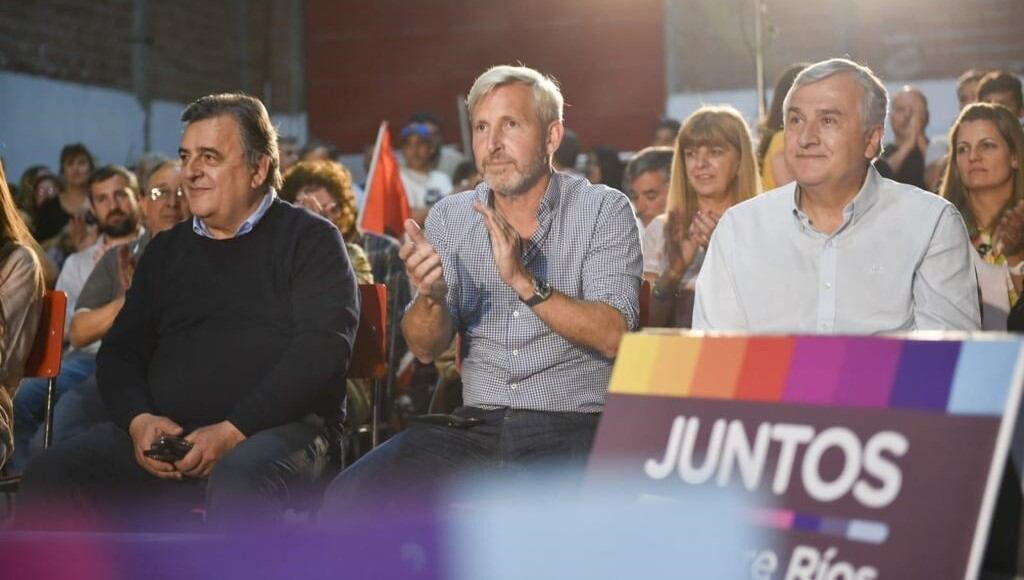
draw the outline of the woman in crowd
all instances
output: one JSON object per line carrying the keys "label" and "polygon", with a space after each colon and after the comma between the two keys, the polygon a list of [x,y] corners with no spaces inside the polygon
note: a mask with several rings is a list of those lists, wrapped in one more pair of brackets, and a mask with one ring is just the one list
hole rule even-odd
{"label": "woman in crowd", "polygon": [[728,106],[700,108],[685,121],[676,139],[666,213],[654,219],[644,231],[645,278],[653,282],[649,326],[689,327],[692,319],[693,291],[706,249],[717,221],[729,207],[760,193],[761,189],[749,128],[739,112]]}
{"label": "woman in crowd", "polygon": [[[359,284],[374,283],[371,265],[363,248],[355,243],[360,237],[357,221],[357,208],[352,188],[351,175],[345,167],[334,161],[302,161],[293,166],[285,175],[280,194],[283,200],[302,206],[332,222],[339,230],[346,243],[349,258]],[[363,380],[348,380],[348,421],[355,426],[369,422],[372,384]]]}
{"label": "woman in crowd", "polygon": [[1006,314],[1019,298],[1024,271],[1024,166],[1024,131],[1015,116],[1002,106],[975,102],[961,112],[950,134],[951,159],[946,170],[941,195],[955,205],[964,218],[972,244],[976,250],[975,263],[983,300],[983,329],[988,330],[1006,330]]}
{"label": "woman in crowd", "polygon": [[620,159],[619,152],[609,147],[599,146],[588,152],[586,170],[588,180],[592,183],[600,183],[616,189],[622,190],[625,165]]}
{"label": "woman in crowd", "polygon": [[13,441],[12,424],[12,397],[24,373],[24,367],[36,333],[44,288],[43,276],[38,255],[39,250],[17,208],[8,186],[3,168],[0,164],[0,466],[4,465],[12,450]]}
{"label": "woman in crowd", "polygon": [[763,190],[769,191],[794,180],[785,165],[783,153],[784,135],[784,113],[783,108],[784,100],[796,77],[807,66],[807,62],[792,65],[783,72],[778,79],[772,95],[771,105],[767,117],[761,120],[759,127],[759,141],[757,153],[757,161],[761,171]]}
{"label": "woman in crowd", "polygon": [[96,241],[97,234],[96,227],[86,222],[89,209],[88,179],[95,166],[94,157],[83,144],[73,144],[63,147],[60,157],[61,176],[63,180],[63,186],[56,197],[45,200],[38,206],[33,227],[33,234],[59,269],[70,254],[84,249]]}

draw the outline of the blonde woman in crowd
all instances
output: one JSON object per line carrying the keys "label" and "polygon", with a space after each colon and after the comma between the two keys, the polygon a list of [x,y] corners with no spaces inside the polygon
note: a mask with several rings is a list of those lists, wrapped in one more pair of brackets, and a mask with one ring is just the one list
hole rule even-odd
{"label": "blonde woman in crowd", "polygon": [[644,232],[644,277],[653,283],[649,326],[689,327],[692,319],[694,285],[708,244],[717,221],[729,207],[761,192],[761,187],[749,128],[740,113],[730,106],[701,107],[686,119],[676,139],[666,213],[654,219]]}

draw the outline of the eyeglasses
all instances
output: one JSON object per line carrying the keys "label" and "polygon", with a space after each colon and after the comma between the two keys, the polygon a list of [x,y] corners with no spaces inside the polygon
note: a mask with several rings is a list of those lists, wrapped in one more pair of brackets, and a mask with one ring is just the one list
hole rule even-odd
{"label": "eyeglasses", "polygon": [[173,191],[168,189],[154,188],[150,190],[148,196],[153,201],[159,200],[165,196],[168,196],[166,199],[171,199],[169,196],[173,196],[179,200],[181,200],[185,195],[183,190],[180,187]]}

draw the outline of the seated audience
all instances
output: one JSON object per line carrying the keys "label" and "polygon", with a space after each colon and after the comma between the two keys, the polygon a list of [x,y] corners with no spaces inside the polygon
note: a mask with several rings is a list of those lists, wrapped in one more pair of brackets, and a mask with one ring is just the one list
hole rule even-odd
{"label": "seated audience", "polygon": [[5,465],[14,447],[12,397],[15,395],[24,372],[24,367],[36,335],[44,290],[43,274],[38,256],[39,250],[20,214],[8,186],[3,166],[0,163],[0,467]]}
{"label": "seated audience", "polygon": [[610,147],[598,146],[593,149],[587,154],[586,177],[593,184],[603,184],[615,189],[623,189],[624,166],[617,151]]}
{"label": "seated audience", "polygon": [[622,335],[637,326],[641,260],[637,230],[627,197],[618,191],[552,170],[551,158],[561,141],[563,100],[557,85],[548,77],[526,67],[497,66],[481,74],[469,92],[468,109],[472,120],[474,153],[485,181],[475,190],[446,197],[430,212],[424,232],[410,219],[402,254],[417,294],[402,323],[410,349],[423,362],[432,361],[449,347],[456,332],[462,334],[464,406],[455,410],[450,424],[417,423],[396,435],[345,471],[332,483],[325,498],[322,520],[342,519],[374,492],[428,493],[457,474],[484,468],[496,468],[511,475],[542,466],[581,467],[589,452],[606,395],[611,366]]}
{"label": "seated audience", "polygon": [[799,74],[785,99],[785,159],[796,182],[732,207],[717,223],[697,283],[693,322],[696,329],[780,333],[832,333],[855,334],[934,329],[977,330],[980,324],[978,296],[967,231],[956,207],[940,197],[881,177],[870,163],[880,152],[888,97],[884,86],[868,68],[844,59],[833,59],[814,64]]}
{"label": "seated audience", "polygon": [[783,152],[784,142],[784,120],[783,101],[798,73],[807,67],[807,63],[796,63],[787,68],[778,78],[772,94],[772,100],[766,117],[759,124],[759,141],[757,151],[757,160],[762,180],[762,189],[766,192],[792,181],[792,177],[786,166]]}
{"label": "seated audience", "polygon": [[645,249],[644,264],[645,277],[653,282],[649,326],[691,327],[694,285],[715,225],[728,208],[761,192],[749,128],[740,113],[730,106],[698,108],[683,124],[676,143],[666,213],[655,218],[645,232],[643,245]]}
{"label": "seated audience", "polygon": [[452,191],[452,182],[448,175],[433,168],[439,146],[429,125],[422,123],[412,123],[403,128],[400,133],[400,146],[404,159],[404,164],[401,168],[400,176],[408,197],[411,216],[418,222],[422,224],[431,207]]}
{"label": "seated audience", "polygon": [[411,115],[407,124],[418,123],[426,124],[430,129],[435,148],[435,152],[431,161],[432,167],[450,177],[454,183],[454,173],[459,164],[465,160],[464,156],[453,146],[445,146],[444,137],[440,120],[434,113],[427,111],[418,111]]}
{"label": "seated audience", "polygon": [[985,103],[968,105],[961,113],[950,135],[951,160],[944,179],[941,195],[955,206],[963,216],[972,246],[983,302],[983,328],[987,330],[1006,330],[1007,315],[1020,296],[1024,261],[1024,162],[1024,131],[1012,113],[1004,107]]}
{"label": "seated audience", "polygon": [[1022,84],[1020,79],[1011,73],[1004,71],[993,71],[986,74],[981,80],[978,87],[978,101],[998,104],[1007,108],[1020,122],[1024,123],[1024,94],[1022,94]]}
{"label": "seated audience", "polygon": [[43,177],[51,175],[50,170],[44,165],[35,165],[28,168],[23,172],[16,189],[11,192],[14,197],[16,206],[27,226],[31,229],[34,222],[38,207],[46,200],[57,195],[57,189],[51,186],[45,190],[45,196],[40,199],[36,199],[36,185],[41,181]]}
{"label": "seated audience", "polygon": [[[97,362],[98,385],[111,420],[44,451],[30,463],[21,485],[17,525],[25,527],[47,526],[59,522],[97,527],[145,526],[164,509],[185,518],[197,500],[205,500],[206,523],[218,528],[280,522],[289,501],[314,480],[326,462],[330,439],[334,437],[358,318],[358,292],[339,231],[326,220],[278,199],[274,188],[280,186],[276,134],[264,105],[257,99],[236,93],[204,96],[187,107],[181,118],[185,126],[180,148],[185,193],[194,218],[153,237],[140,261],[121,310],[102,343]],[[182,437],[190,446],[180,459],[145,456],[161,437]]]}
{"label": "seated audience", "polygon": [[634,155],[625,168],[625,184],[639,220],[642,232],[652,221],[657,216],[665,212],[668,197],[673,150],[671,147],[656,147],[652,146],[641,150]]}
{"label": "seated audience", "polygon": [[961,74],[957,81],[957,94],[960,110],[963,110],[968,105],[979,101],[978,94],[978,90],[981,80],[985,75],[987,71],[976,69],[970,69]]}
{"label": "seated audience", "polygon": [[579,138],[575,132],[570,129],[566,128],[563,133],[563,138],[561,143],[553,155],[552,160],[552,166],[555,171],[566,173],[573,176],[582,177],[583,175],[577,168],[578,159],[582,149]]}
{"label": "seated audience", "polygon": [[64,261],[72,253],[86,249],[95,241],[97,234],[95,230],[86,220],[89,209],[88,186],[89,178],[95,167],[93,156],[83,144],[72,144],[64,147],[60,155],[60,166],[64,187],[57,196],[49,199],[39,206],[35,218],[33,234],[60,269],[63,265]]}
{"label": "seated audience", "polygon": [[[66,335],[71,341],[71,348],[65,351],[56,385],[57,399],[87,379],[95,370],[96,353],[99,349],[99,341],[81,341],[72,336],[73,318],[80,295],[96,264],[109,249],[133,242],[140,233],[138,185],[135,175],[123,167],[111,164],[96,170],[88,180],[88,192],[101,234],[94,244],[83,250],[69,256],[57,281],[56,289],[67,293]],[[12,465],[17,470],[23,470],[29,457],[30,442],[41,424],[45,413],[48,386],[45,379],[32,379],[24,382],[14,398],[17,448]]]}

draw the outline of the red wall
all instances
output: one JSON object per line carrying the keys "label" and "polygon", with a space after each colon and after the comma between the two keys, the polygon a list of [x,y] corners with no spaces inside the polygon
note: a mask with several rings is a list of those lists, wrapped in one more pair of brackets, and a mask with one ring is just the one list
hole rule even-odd
{"label": "red wall", "polygon": [[310,0],[307,5],[308,110],[311,136],[336,142],[341,152],[355,152],[373,141],[380,120],[389,120],[394,127],[403,123],[414,110],[432,110],[441,117],[447,143],[460,140],[455,95],[467,93],[475,77],[491,65],[521,62],[559,79],[566,101],[566,125],[578,133],[585,147],[606,144],[624,150],[646,146],[652,129],[664,110],[665,88],[662,0],[507,0],[498,3],[485,0],[449,0],[427,1],[397,0]]}

